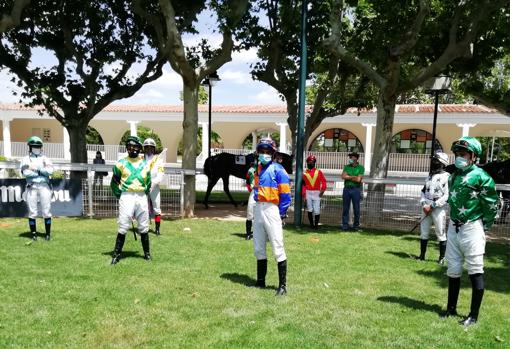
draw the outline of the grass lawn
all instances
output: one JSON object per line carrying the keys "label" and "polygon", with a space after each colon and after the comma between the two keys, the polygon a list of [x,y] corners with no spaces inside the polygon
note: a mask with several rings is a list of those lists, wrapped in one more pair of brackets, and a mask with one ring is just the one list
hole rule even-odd
{"label": "grass lawn", "polygon": [[[29,243],[26,219],[1,219],[0,224],[0,348],[510,348],[510,246],[489,243],[487,247],[486,274],[486,291],[478,324],[465,331],[454,318],[441,321],[437,314],[445,305],[447,294],[445,268],[436,264],[437,244],[430,244],[427,262],[417,262],[408,257],[419,250],[418,236],[387,232],[341,233],[335,229],[322,228],[318,233],[286,227],[285,239],[288,261],[288,296],[274,297],[277,280],[276,263],[271,258],[268,264],[267,290],[248,287],[254,283],[256,263],[252,253],[252,243],[243,239],[244,223],[209,220],[179,220],[162,223],[162,237],[151,236],[153,262],[143,260],[141,244],[128,234],[122,261],[117,266],[109,266],[116,233],[116,222],[112,219],[99,220],[56,218],[54,222],[54,240]],[[465,316],[469,310],[471,290],[468,278],[463,276],[458,311]],[[38,220],[39,231],[43,229],[42,221]]]}

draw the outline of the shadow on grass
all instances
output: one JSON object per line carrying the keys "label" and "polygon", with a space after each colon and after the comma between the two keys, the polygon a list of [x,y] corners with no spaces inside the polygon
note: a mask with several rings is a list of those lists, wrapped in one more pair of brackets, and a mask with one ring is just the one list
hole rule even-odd
{"label": "shadow on grass", "polygon": [[246,239],[246,234],[244,233],[233,233],[230,235],[234,236],[244,239]]}
{"label": "shadow on grass", "polygon": [[[24,232],[17,235],[22,238],[26,238],[31,240],[32,238],[32,233],[30,232]],[[36,232],[37,239],[38,238],[44,238],[45,234],[40,232]]]}
{"label": "shadow on grass", "polygon": [[[497,268],[493,267],[485,267],[484,269],[485,289],[488,290],[501,293],[510,293],[510,282],[508,268],[504,267]],[[448,279],[445,269],[439,269],[434,271],[426,270],[418,270],[417,273],[424,276],[434,278],[441,287],[447,288],[448,284]],[[469,289],[472,288],[466,270],[463,270],[463,275],[461,283],[461,287]]]}
{"label": "shadow on grass", "polygon": [[310,227],[309,224],[303,224],[299,227],[289,223],[285,225],[284,230],[285,233],[288,232],[301,235],[310,234],[325,234],[332,235],[344,233],[348,233],[350,232],[341,231],[337,226],[320,225],[317,230]]}
{"label": "shadow on grass", "polygon": [[391,236],[402,237],[409,236],[409,232],[407,231],[396,231],[380,230],[373,228],[361,228],[363,229],[359,231],[359,234],[363,235],[378,236],[382,236],[386,235]]}
{"label": "shadow on grass", "polygon": [[405,259],[409,259],[413,260],[418,256],[405,252],[387,251],[385,251],[385,253],[393,255],[397,257]]}
{"label": "shadow on grass", "polygon": [[434,304],[428,304],[423,301],[414,299],[407,297],[383,296],[376,299],[383,302],[394,303],[399,304],[416,310],[433,312],[439,314],[443,310],[440,305]]}
{"label": "shadow on grass", "polygon": [[[234,283],[236,283],[244,285],[248,287],[254,287],[256,282],[256,280],[247,275],[243,274],[235,273],[224,273],[220,275],[221,278],[226,279]],[[271,289],[275,290],[278,288],[274,286],[266,286],[266,289]]]}
{"label": "shadow on grass", "polygon": [[[144,258],[143,254],[139,254],[141,253],[137,251],[122,251],[121,254],[121,261],[122,259],[131,258]],[[103,252],[102,255],[112,257],[113,253],[113,251],[108,251],[110,252]]]}

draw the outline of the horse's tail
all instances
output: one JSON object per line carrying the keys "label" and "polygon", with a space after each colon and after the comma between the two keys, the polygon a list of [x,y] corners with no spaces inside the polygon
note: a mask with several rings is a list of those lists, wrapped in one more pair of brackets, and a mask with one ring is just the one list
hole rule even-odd
{"label": "horse's tail", "polygon": [[204,174],[208,177],[210,177],[212,173],[212,157],[208,157],[205,161],[203,166]]}

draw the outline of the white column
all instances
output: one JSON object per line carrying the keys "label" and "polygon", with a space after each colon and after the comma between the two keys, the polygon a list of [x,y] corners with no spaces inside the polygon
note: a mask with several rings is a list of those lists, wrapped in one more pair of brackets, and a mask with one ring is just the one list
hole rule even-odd
{"label": "white column", "polygon": [[286,143],[287,145],[286,136],[286,131],[287,123],[276,123],[280,128],[279,134],[280,132],[280,138],[279,151],[285,153],[287,152]]}
{"label": "white column", "polygon": [[251,134],[252,138],[252,151],[255,152],[256,150],[257,142],[258,142],[257,138],[257,134],[256,132],[252,132]]}
{"label": "white column", "polygon": [[138,121],[127,121],[130,125],[130,136],[137,136],[137,124],[140,122]]}
{"label": "white column", "polygon": [[67,160],[71,160],[70,143],[70,137],[67,128],[63,127],[63,139],[64,155],[64,159]]}
{"label": "white column", "polygon": [[208,122],[200,122],[200,123],[202,130],[202,141],[201,139],[202,145],[202,155],[204,160],[204,162],[207,157],[208,152],[209,154],[209,148],[208,150],[209,145],[208,134]]}
{"label": "white column", "polygon": [[478,124],[457,124],[457,126],[462,128],[462,137],[469,136],[469,129],[472,127],[476,126]]}
{"label": "white column", "polygon": [[372,154],[372,128],[376,126],[376,124],[370,123],[362,123],[362,126],[366,127],[366,138],[364,146],[364,164],[365,172],[369,173],[370,171],[371,162]]}
{"label": "white column", "polygon": [[3,147],[4,151],[3,154],[6,158],[10,158],[12,155],[11,142],[10,123],[12,120],[12,118],[4,117],[3,119],[2,117],[3,127]]}

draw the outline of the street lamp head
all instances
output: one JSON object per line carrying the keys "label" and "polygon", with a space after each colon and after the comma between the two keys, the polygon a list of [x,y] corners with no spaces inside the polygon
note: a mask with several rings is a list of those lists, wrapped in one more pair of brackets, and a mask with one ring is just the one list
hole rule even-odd
{"label": "street lamp head", "polygon": [[451,90],[451,78],[447,76],[443,75],[433,77],[427,80],[423,85],[425,88],[425,92],[429,94],[442,94],[449,93]]}
{"label": "street lamp head", "polygon": [[205,77],[201,84],[204,86],[215,86],[216,83],[221,80],[218,75],[217,72],[218,71],[215,71]]}

